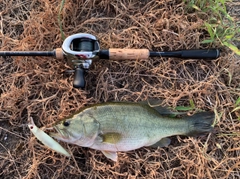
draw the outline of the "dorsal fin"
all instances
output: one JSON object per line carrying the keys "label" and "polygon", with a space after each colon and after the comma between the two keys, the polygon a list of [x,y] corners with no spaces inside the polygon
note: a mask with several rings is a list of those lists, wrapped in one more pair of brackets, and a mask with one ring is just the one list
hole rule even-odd
{"label": "dorsal fin", "polygon": [[162,102],[162,100],[154,99],[149,99],[145,101],[142,101],[139,103],[147,105],[155,109],[159,114],[170,117],[176,117],[176,115],[185,114],[187,113],[185,112],[175,112],[170,110],[170,107],[165,106],[161,106]]}

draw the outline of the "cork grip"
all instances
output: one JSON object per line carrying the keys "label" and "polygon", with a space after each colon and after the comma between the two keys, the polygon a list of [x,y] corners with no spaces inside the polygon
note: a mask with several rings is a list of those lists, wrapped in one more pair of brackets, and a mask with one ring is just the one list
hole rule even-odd
{"label": "cork grip", "polygon": [[114,48],[110,48],[109,51],[109,59],[118,60],[119,60],[136,59],[134,60],[138,59],[147,59],[149,56],[149,50],[147,49],[122,49]]}
{"label": "cork grip", "polygon": [[55,55],[56,59],[62,60],[63,58],[64,60],[64,56],[62,48],[56,48],[55,51]]}

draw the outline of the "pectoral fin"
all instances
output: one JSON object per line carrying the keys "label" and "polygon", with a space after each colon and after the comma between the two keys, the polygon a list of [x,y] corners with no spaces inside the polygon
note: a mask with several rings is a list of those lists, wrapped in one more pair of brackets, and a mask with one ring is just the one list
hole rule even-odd
{"label": "pectoral fin", "polygon": [[161,140],[154,144],[149,147],[153,147],[156,148],[159,147],[166,147],[170,144],[171,140],[168,138],[162,138]]}
{"label": "pectoral fin", "polygon": [[122,135],[119,133],[109,132],[111,133],[106,133],[101,135],[102,139],[102,142],[107,143],[113,144],[117,144],[118,141],[119,143],[120,139],[121,141]]}
{"label": "pectoral fin", "polygon": [[117,162],[118,157],[117,152],[107,151],[102,151],[103,154],[108,158],[116,162]]}

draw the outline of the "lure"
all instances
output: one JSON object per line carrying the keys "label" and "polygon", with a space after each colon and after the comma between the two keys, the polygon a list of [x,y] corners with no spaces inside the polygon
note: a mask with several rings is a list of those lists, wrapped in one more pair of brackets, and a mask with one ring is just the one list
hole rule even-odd
{"label": "lure", "polygon": [[35,135],[38,140],[39,140],[45,145],[53,150],[66,156],[69,157],[71,156],[61,145],[46,133],[37,127],[34,122],[32,117],[30,117],[30,124],[29,122],[28,126],[31,132]]}

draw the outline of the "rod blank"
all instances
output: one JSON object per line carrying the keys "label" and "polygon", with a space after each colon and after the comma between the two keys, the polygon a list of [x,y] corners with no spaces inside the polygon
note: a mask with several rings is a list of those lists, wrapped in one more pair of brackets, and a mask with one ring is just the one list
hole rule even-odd
{"label": "rod blank", "polygon": [[56,56],[55,51],[0,51],[0,56],[6,57],[9,56]]}

